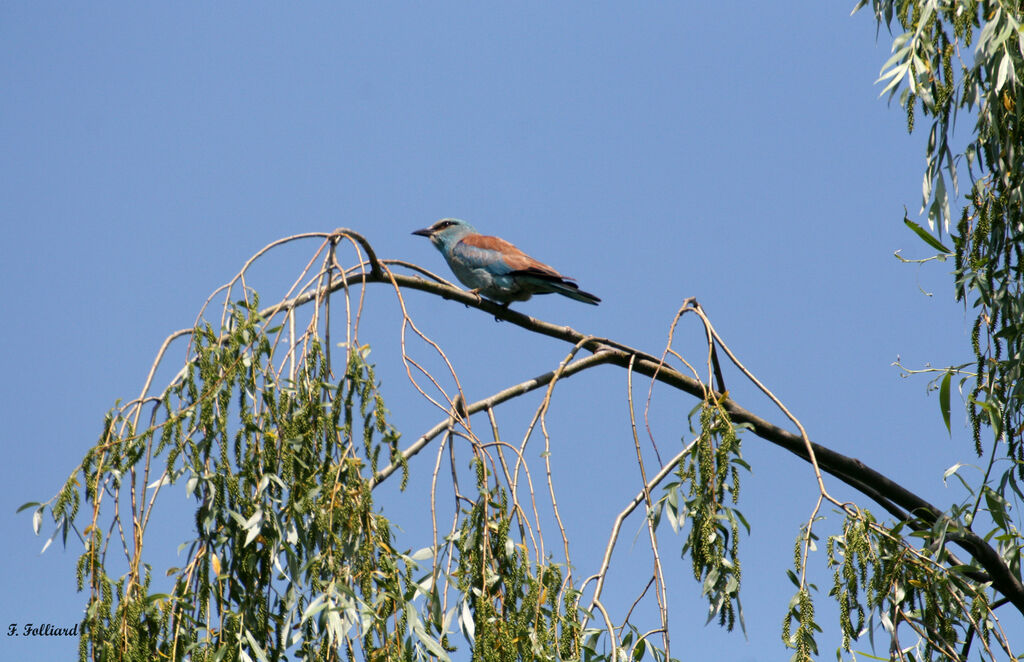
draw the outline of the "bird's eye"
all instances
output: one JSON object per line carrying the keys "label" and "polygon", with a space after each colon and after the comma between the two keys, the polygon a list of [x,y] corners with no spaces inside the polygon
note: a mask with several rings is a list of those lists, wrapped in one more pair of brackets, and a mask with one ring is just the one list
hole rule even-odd
{"label": "bird's eye", "polygon": [[449,227],[454,224],[450,221],[443,221],[443,222],[439,224],[438,229],[443,229]]}

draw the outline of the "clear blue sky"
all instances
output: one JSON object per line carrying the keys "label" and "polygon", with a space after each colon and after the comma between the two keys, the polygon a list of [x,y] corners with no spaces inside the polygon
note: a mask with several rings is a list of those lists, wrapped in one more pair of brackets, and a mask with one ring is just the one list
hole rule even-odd
{"label": "clear blue sky", "polygon": [[[438,253],[410,232],[444,216],[459,216],[566,272],[604,300],[597,308],[549,295],[515,307],[529,314],[658,353],[682,299],[696,295],[733,349],[800,417],[814,440],[861,459],[943,507],[963,496],[940,481],[944,468],[973,458],[960,415],[949,439],[923,378],[903,379],[891,364],[899,356],[910,366],[959,363],[969,354],[963,309],[952,302],[947,265],[901,266],[892,251],[923,257],[925,249],[901,224],[903,207],[917,213],[926,129],[908,137],[902,112],[880,100],[874,81],[889,50],[867,13],[849,17],[852,1],[814,3],[467,3],[275,4],[3,3],[0,7],[0,210],[4,231],[0,259],[5,295],[1,530],[5,541],[0,625],[48,622],[68,626],[80,620],[85,597],[73,589],[77,546],[46,550],[17,505],[50,497],[96,439],[114,399],[135,397],[165,335],[190,325],[203,300],[263,245],[283,236],[344,226],[363,232],[381,256],[406,259],[448,275]],[[807,467],[753,436],[743,446],[754,473],[745,479],[741,506],[754,530],[743,542],[747,639],[704,624],[705,606],[667,526],[661,533],[672,595],[673,653],[694,659],[771,660],[787,658],[778,631],[793,588],[785,577],[798,529],[814,507],[815,485]],[[581,577],[594,572],[613,516],[639,488],[620,370],[606,368],[564,384],[551,415],[555,471],[561,471],[563,516],[578,539],[573,554]],[[410,293],[411,313],[451,357],[472,400],[550,369],[569,348],[450,302]],[[369,300],[366,330],[394,421],[409,442],[435,422],[438,415],[410,388],[396,353],[395,307],[390,293],[379,287]],[[654,425],[662,450],[679,443],[693,400],[659,389]],[[1,637],[0,659],[71,659],[78,641]],[[262,274],[265,301],[284,292],[316,246],[287,251]],[[628,523],[613,569],[650,567],[638,519]],[[173,560],[175,543],[194,535],[187,520],[152,542],[157,574]],[[831,612],[820,594],[823,660],[839,645]],[[728,371],[740,403],[777,421],[779,417]],[[678,347],[695,362],[702,358],[692,322]],[[634,591],[611,585],[620,620]],[[390,500],[397,520],[423,494]],[[398,544],[416,549],[427,544],[410,525]],[[513,412],[503,426],[512,438],[521,435],[523,417]],[[411,469],[429,473],[434,457],[426,452]]]}

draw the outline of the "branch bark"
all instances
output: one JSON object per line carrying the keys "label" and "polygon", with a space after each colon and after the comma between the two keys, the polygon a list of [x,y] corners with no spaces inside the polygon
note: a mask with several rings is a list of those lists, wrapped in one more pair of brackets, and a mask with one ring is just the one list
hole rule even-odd
{"label": "branch bark", "polygon": [[[712,388],[667,366],[652,355],[611,339],[589,337],[570,327],[552,324],[499,305],[447,284],[439,277],[436,282],[393,273],[386,266],[395,262],[373,258],[371,271],[341,278],[332,286],[335,291],[356,283],[391,283],[399,289],[423,291],[475,308],[532,332],[558,339],[601,356],[601,363],[611,363],[627,369],[632,361],[632,369],[700,399]],[[948,519],[942,510],[861,461],[812,442],[812,447],[821,469],[876,502],[888,512],[916,530],[928,529]],[[990,581],[995,588],[1024,615],[1024,586],[994,549],[979,535],[948,520],[952,531],[947,538],[966,552],[985,572],[964,573],[979,581]],[[769,422],[726,397],[723,402],[733,421],[748,424],[755,435],[786,450],[805,461],[811,462],[801,436]],[[315,295],[309,294],[273,307],[278,310],[313,300]],[[380,483],[390,472],[386,471],[374,481]]]}

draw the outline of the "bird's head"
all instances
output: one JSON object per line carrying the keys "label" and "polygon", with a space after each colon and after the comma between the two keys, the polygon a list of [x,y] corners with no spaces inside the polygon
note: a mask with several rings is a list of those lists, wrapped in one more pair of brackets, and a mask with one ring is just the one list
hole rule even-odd
{"label": "bird's head", "polygon": [[474,228],[464,221],[452,218],[445,218],[424,229],[416,230],[411,234],[427,237],[442,252],[448,250],[467,235],[475,232]]}

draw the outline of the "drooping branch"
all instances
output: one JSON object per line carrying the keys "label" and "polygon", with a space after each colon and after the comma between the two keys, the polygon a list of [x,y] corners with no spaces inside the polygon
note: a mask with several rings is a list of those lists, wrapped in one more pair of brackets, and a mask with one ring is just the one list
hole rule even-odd
{"label": "drooping branch", "polygon": [[[548,385],[555,378],[558,371],[553,370],[505,389],[489,397],[470,404],[462,411],[454,412],[452,418],[466,416],[489,409],[503,402]],[[402,451],[403,458],[407,460],[419,453],[428,443],[446,430],[451,423],[451,417],[436,425]],[[566,378],[589,368],[609,362],[605,354],[596,354],[568,364],[558,377]],[[371,484],[374,488],[401,467],[401,463],[394,462],[375,474]]]}
{"label": "drooping branch", "polygon": [[[551,324],[481,298],[474,294],[454,287],[425,270],[417,269],[435,280],[393,273],[388,265],[401,263],[373,258],[373,270],[368,273],[364,270],[353,276],[346,275],[331,286],[337,291],[355,282],[366,283],[388,282],[398,289],[423,291],[482,311],[532,332],[555,338],[587,350],[601,357],[600,363],[608,363],[632,370],[702,399],[711,388],[694,378],[684,375],[650,354],[611,339],[588,336],[570,327]],[[855,458],[848,457],[816,442],[811,447],[821,470],[837,478],[874,501],[915,530],[929,529],[946,517],[941,509]],[[986,573],[988,577],[973,573],[969,575],[980,580],[990,580],[997,591],[1024,614],[1024,587],[996,551],[980,536],[951,522],[949,539],[967,552]],[[805,442],[800,435],[779,427],[718,393],[713,393],[735,422],[748,424],[755,435],[782,448],[806,461],[811,462]],[[279,305],[277,309],[300,305],[315,298],[312,292]],[[340,230],[347,235],[355,235],[362,246],[368,246],[365,240],[349,230]],[[424,437],[416,443],[425,444],[430,440]],[[378,483],[387,475],[376,478]]]}
{"label": "drooping branch", "polygon": [[[797,420],[740,362],[694,299],[688,299],[674,317],[666,346],[660,357],[611,339],[582,334],[488,302],[413,264],[378,258],[364,237],[346,229],[281,239],[255,255],[231,281],[217,292],[225,292],[219,333],[203,322],[203,311],[194,328],[172,334],[161,348],[140,397],[122,406],[82,466],[94,512],[84,559],[90,563],[91,605],[101,604],[106,545],[119,536],[131,569],[123,602],[140,596],[140,543],[160,487],[187,475],[190,494],[197,494],[199,538],[193,542],[188,563],[178,574],[177,590],[199,594],[225,564],[242,572],[247,566],[241,559],[267,553],[283,554],[292,569],[304,566],[298,548],[277,544],[298,534],[283,522],[304,522],[306,507],[280,510],[284,519],[267,519],[261,514],[279,508],[277,487],[319,496],[317,509],[330,514],[328,527],[335,541],[323,548],[338,575],[348,577],[338,554],[343,522],[354,522],[361,530],[368,514],[347,511],[356,503],[369,507],[369,492],[402,468],[403,482],[408,475],[408,460],[434,442],[437,457],[431,486],[435,593],[430,593],[445,621],[436,625],[446,630],[456,611],[461,625],[471,609],[480,622],[504,622],[504,610],[536,610],[535,600],[517,587],[505,592],[486,592],[483,601],[469,597],[468,586],[487,588],[480,568],[519,569],[530,576],[530,590],[544,596],[553,615],[564,605],[564,619],[530,631],[553,633],[562,626],[567,634],[566,645],[580,645],[580,634],[590,642],[596,628],[586,628],[599,611],[604,618],[614,660],[627,638],[616,631],[629,625],[629,615],[653,585],[662,625],[639,636],[630,656],[647,638],[661,632],[663,655],[669,655],[667,597],[654,532],[663,507],[677,527],[681,511],[693,523],[684,550],[692,550],[695,572],[716,583],[710,605],[732,628],[732,612],[716,606],[733,597],[718,568],[739,567],[735,550],[718,549],[714,558],[690,540],[739,539],[739,529],[732,509],[705,509],[678,491],[679,485],[713,485],[701,503],[723,504],[739,487],[736,466],[743,467],[735,424],[740,424],[812,465],[821,493],[810,522],[804,527],[805,553],[818,507],[826,500],[844,510],[854,524],[866,525],[900,550],[944,574],[970,597],[985,591],[989,582],[1000,595],[986,610],[1010,601],[1022,612],[1024,591],[1005,561],[984,539],[966,530],[928,502],[857,460],[813,443]],[[615,519],[602,565],[578,590],[594,585],[588,608],[573,584],[568,542],[555,499],[555,482],[547,464],[547,487],[566,555],[564,574],[545,552],[532,474],[526,466],[526,446],[537,425],[549,442],[545,418],[557,381],[607,363],[626,370],[631,429],[644,488]],[[441,346],[423,334],[404,305],[408,291],[422,291],[478,309],[525,330],[556,338],[573,346],[557,368],[472,403],[467,402],[460,380]],[[359,320],[370,282],[392,288],[402,315],[401,356],[414,388],[440,411],[441,421],[404,449],[375,388],[372,365],[365,362],[368,347],[358,343]],[[633,400],[633,373],[649,377],[648,406],[656,381],[688,393],[701,402],[701,436],[663,464],[648,426],[657,467],[649,472],[643,464]],[[654,555],[654,577],[616,628],[600,600],[606,574],[624,520],[643,503],[654,520],[647,523]],[[257,312],[257,292],[247,288],[247,269],[272,247],[306,237],[324,240],[293,285],[275,305]],[[953,542],[972,555],[967,565],[945,550],[938,559],[873,521],[854,505],[827,495],[823,472],[838,478],[878,503],[901,525],[916,530],[942,530],[939,544]],[[179,453],[192,454],[187,466],[207,465],[213,446],[192,441],[193,434],[225,450],[232,395],[237,387],[239,417],[252,421],[245,430],[246,454],[235,437],[236,466],[224,460],[219,469],[198,473],[171,459],[157,482],[149,483],[150,462],[171,442]],[[719,355],[757,384],[800,432],[782,428],[737,405],[725,390]],[[529,392],[547,389],[519,447],[502,440],[495,416],[496,407]],[[676,323],[696,315],[705,327],[707,371],[695,369],[673,346]],[[456,507],[445,543],[440,546],[435,496],[441,459],[448,452]],[[177,337],[190,338],[185,366],[162,393],[148,394],[158,366]],[[415,333],[446,365],[451,382],[431,375],[424,362],[407,352],[406,333]],[[461,489],[452,445],[462,438],[473,452],[476,498]],[[344,318],[344,376],[331,367],[330,320]],[[103,647],[105,628],[126,627],[125,613],[107,613],[90,621],[91,646]],[[310,451],[288,426],[301,419],[317,459],[273,466],[279,454]],[[105,493],[116,502],[105,539],[96,536],[100,500]],[[196,610],[209,607],[175,607],[172,651]],[[254,608],[248,593],[230,594],[230,606],[217,606],[221,616]],[[135,463],[144,451],[142,484],[153,490],[147,506],[136,499]],[[491,425],[493,441],[483,441],[473,430],[470,415],[484,411]],[[358,447],[356,428],[339,422],[358,407],[364,417],[364,449]],[[328,591],[310,599],[338,609],[353,597]],[[76,508],[58,501],[54,513],[65,532]],[[244,532],[246,543],[233,549],[219,538],[226,531]],[[524,526],[533,540],[537,571],[527,568]],[[703,535],[721,513],[733,523],[718,535]],[[246,494],[232,497],[231,510],[213,508],[212,494]],[[680,480],[655,502],[651,492],[674,473]],[[387,548],[387,534],[367,548],[365,563]],[[502,533],[517,519],[523,551]],[[954,594],[964,619],[981,633],[966,601]],[[335,254],[340,245],[354,249],[356,260],[342,265]],[[530,641],[527,631],[498,628],[510,641]],[[519,501],[520,470],[526,476],[530,505]],[[292,616],[312,627],[308,607],[297,605]],[[119,508],[131,509],[134,532],[123,526]],[[331,626],[335,636],[349,640],[351,624]],[[943,644],[940,630],[920,630],[922,638]],[[376,601],[383,593],[357,586],[362,598]],[[137,425],[143,406],[153,405],[148,425]],[[219,647],[223,630],[206,634],[206,644]],[[130,495],[121,495],[123,467],[128,467]],[[323,474],[317,464],[321,452],[330,477],[320,490]],[[386,449],[391,465],[379,470],[376,458]],[[431,650],[439,650],[436,640],[420,635],[419,641]],[[514,469],[504,459],[503,448],[517,456]],[[732,466],[732,484],[726,485],[722,468]],[[462,600],[449,610],[449,590]],[[409,594],[389,578],[388,590]],[[88,546],[105,540],[99,557]],[[72,480],[60,498],[79,484]],[[306,327],[296,332],[297,316]]]}
{"label": "drooping branch", "polygon": [[[340,235],[359,245],[368,255],[368,261],[343,271],[342,276],[331,284],[331,292],[343,290],[355,284],[389,283],[397,289],[422,291],[475,308],[532,332],[555,338],[601,355],[601,362],[628,368],[631,363],[635,371],[699,398],[705,397],[710,387],[669,367],[655,356],[611,339],[587,336],[570,327],[551,324],[499,305],[455,287],[443,279],[420,267],[396,260],[379,260],[364,237],[348,229],[340,229],[327,236],[334,244]],[[942,510],[857,459],[846,456],[820,444],[812,443],[811,447],[822,470],[844,482],[880,505],[891,514],[916,530],[929,529],[945,517]],[[1008,567],[998,553],[980,536],[950,522],[953,533],[948,534],[949,539],[967,552],[983,570],[984,574],[971,571],[965,574],[979,581],[992,581],[993,587],[1024,614],[1024,586]],[[800,436],[774,424],[714,392],[734,421],[749,424],[754,435],[781,447],[805,461],[810,462],[806,444]],[[313,302],[329,293],[313,290],[280,302],[260,312],[268,316]],[[435,436],[427,433],[405,452],[410,456],[415,454]],[[390,270],[391,265],[412,269],[432,279],[397,274]],[[397,467],[389,466],[375,478],[375,484],[386,478]],[[527,391],[547,383],[539,378]],[[486,408],[482,400],[478,408]]]}

